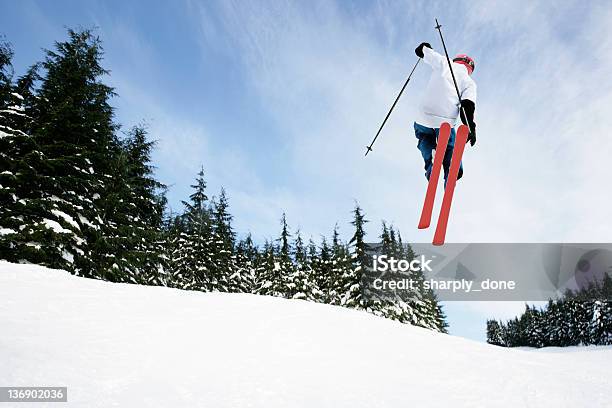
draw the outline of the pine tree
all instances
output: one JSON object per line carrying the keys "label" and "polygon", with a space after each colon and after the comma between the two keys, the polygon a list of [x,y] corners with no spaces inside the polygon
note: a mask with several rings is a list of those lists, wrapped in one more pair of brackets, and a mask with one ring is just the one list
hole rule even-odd
{"label": "pine tree", "polygon": [[282,273],[279,251],[272,243],[266,241],[263,251],[260,255],[256,263],[256,274],[255,293],[262,295],[266,295],[280,297],[286,297],[287,291],[286,277]]}
{"label": "pine tree", "polygon": [[[87,30],[79,32],[69,30],[69,41],[55,43],[55,51],[47,51],[46,59],[41,65],[45,72],[31,107],[28,133],[35,145],[19,158],[21,165],[18,171],[24,182],[17,191],[18,205],[12,208],[12,216],[20,220],[22,227],[17,235],[11,237],[11,257],[55,267],[67,269],[79,274],[111,279],[115,276],[101,276],[95,272],[95,255],[107,249],[101,230],[104,222],[98,209],[104,187],[110,176],[110,165],[113,161],[113,146],[116,142],[113,112],[108,102],[114,92],[99,79],[107,72],[101,67],[102,51],[99,39]],[[22,84],[26,89],[37,74],[34,67]]]}
{"label": "pine tree", "polygon": [[280,240],[280,256],[288,260],[290,256],[290,248],[289,239],[291,236],[289,232],[285,213],[282,214],[281,223],[282,228]]}
{"label": "pine tree", "polygon": [[380,236],[381,240],[381,252],[386,255],[396,257],[394,245],[392,241],[390,232],[385,221],[382,221],[382,232]]}
{"label": "pine tree", "polygon": [[324,259],[325,255],[323,251],[320,252],[312,238],[310,238],[307,247],[305,248],[306,258],[306,262],[310,270],[310,274],[309,278],[316,289],[316,294],[313,299],[315,302],[335,304],[329,299],[329,277],[327,272],[329,261]]}
{"label": "pine tree", "polygon": [[500,346],[504,346],[504,344],[502,328],[498,321],[492,319],[487,321],[486,325],[487,329],[487,343],[494,345]]}
{"label": "pine tree", "polygon": [[131,249],[135,254],[141,276],[146,276],[146,284],[166,285],[170,277],[167,261],[163,255],[164,253],[165,238],[163,230],[164,222],[164,212],[167,206],[167,186],[157,181],[154,175],[154,168],[151,162],[151,154],[156,142],[147,140],[145,129],[138,127],[133,127],[131,136],[127,141],[127,150],[130,164],[128,168],[129,183],[131,187],[131,195],[135,204],[132,208],[132,214],[131,225],[134,230],[134,236],[139,238],[138,243]]}
{"label": "pine tree", "polygon": [[236,246],[236,264],[237,270],[231,278],[231,286],[233,291],[243,293],[249,293],[255,290],[255,264],[258,257],[258,252],[257,248],[254,244],[250,232],[246,238],[240,241]]}
{"label": "pine tree", "polygon": [[215,233],[220,240],[220,252],[223,252],[230,255],[234,250],[235,238],[235,233],[231,224],[233,218],[229,212],[229,204],[224,187],[222,188],[219,197],[214,206],[213,215],[213,225]]}
{"label": "pine tree", "polygon": [[220,286],[219,277],[216,273],[218,269],[214,263],[215,256],[210,211],[208,207],[208,197],[206,193],[206,186],[203,167],[198,173],[195,184],[191,186],[194,191],[190,196],[190,200],[182,202],[185,207],[184,215],[185,231],[180,234],[176,245],[178,250],[173,254],[174,262],[174,278],[184,282],[184,288],[208,291],[218,290]]}
{"label": "pine tree", "polygon": [[332,267],[332,255],[329,246],[325,237],[323,235],[320,245],[317,247],[314,243],[312,244],[313,262],[314,267],[316,267],[316,272],[314,275],[317,285],[326,295],[324,301],[326,303],[330,303],[334,304],[334,301],[339,304],[340,299],[334,299],[330,292],[333,288],[331,279]]}
{"label": "pine tree", "polygon": [[[386,280],[402,279],[401,273],[386,271],[381,273],[377,271],[373,271],[370,273],[366,273],[366,277],[367,284],[365,290],[367,297],[367,309],[370,313],[400,321],[407,322],[412,315],[409,305],[401,299],[400,291],[386,290],[376,290],[373,285],[374,280],[380,278]],[[381,244],[378,250],[379,254],[390,257],[394,256],[394,249],[386,222],[382,220]]]}
{"label": "pine tree", "polygon": [[331,259],[327,261],[327,254],[324,255],[325,245],[321,249],[322,266],[326,275],[325,283],[326,281],[325,291],[328,303],[335,304],[341,304],[342,296],[344,293],[344,277],[350,276],[353,266],[351,256],[347,246],[340,240],[338,227],[337,223],[333,230],[331,252]]}
{"label": "pine tree", "polygon": [[[296,273],[295,266],[291,258],[292,248],[291,250],[290,240],[291,236],[287,222],[285,213],[283,213],[281,220],[281,235],[278,240],[279,244],[279,252],[275,267],[275,274],[279,282],[279,295],[289,298],[297,296],[299,292],[298,287],[302,285],[290,277],[295,277]],[[305,294],[301,294],[300,298],[306,295]]]}
{"label": "pine tree", "polygon": [[367,246],[365,242],[365,232],[364,225],[368,222],[358,204],[356,204],[353,213],[354,218],[351,223],[355,228],[355,233],[349,242],[352,246],[351,260],[352,264],[352,268],[345,273],[341,280],[341,304],[347,307],[354,308],[362,308],[366,305],[363,296],[363,276],[369,263],[369,258],[367,252]]}
{"label": "pine tree", "polygon": [[296,230],[296,238],[293,245],[294,251],[293,256],[297,263],[306,264],[307,260],[307,254],[306,250],[301,234],[300,230]]}
{"label": "pine tree", "polygon": [[243,281],[246,277],[241,276],[241,272],[238,267],[236,258],[234,254],[235,250],[235,234],[231,225],[232,217],[229,211],[229,203],[224,189],[222,187],[219,198],[213,205],[212,222],[212,229],[214,245],[215,265],[217,269],[215,273],[219,278],[220,285],[219,289],[223,291],[238,292],[242,291],[246,285]]}
{"label": "pine tree", "polygon": [[293,255],[295,260],[295,264],[292,273],[289,277],[289,286],[290,290],[288,297],[295,299],[312,300],[320,299],[322,294],[319,290],[314,280],[314,276],[310,263],[309,265],[306,249],[299,230],[296,233],[296,237],[293,245],[294,251]]}
{"label": "pine tree", "polygon": [[162,233],[163,213],[166,204],[165,193],[165,186],[155,180],[151,163],[151,152],[155,143],[147,139],[145,126],[135,126],[129,132],[126,139],[116,146],[115,160],[112,164],[112,176],[109,182],[105,184],[104,200],[101,201],[101,213],[106,222],[102,230],[108,248],[98,263],[98,269],[102,272],[111,268],[117,270],[121,280],[145,284],[165,284],[169,278],[166,274],[167,265],[162,255],[164,250]]}
{"label": "pine tree", "polygon": [[179,254],[180,242],[182,234],[184,234],[186,230],[183,217],[175,213],[170,210],[163,222],[163,228],[162,232],[163,236],[163,251],[162,256],[168,272],[167,275],[167,286],[178,288],[183,288],[183,277],[179,271],[178,266],[180,263]]}
{"label": "pine tree", "polygon": [[251,235],[252,234],[248,233],[245,239],[241,240],[237,246],[237,253],[243,257],[247,261],[253,263],[257,258],[258,252],[257,248],[254,243]]}

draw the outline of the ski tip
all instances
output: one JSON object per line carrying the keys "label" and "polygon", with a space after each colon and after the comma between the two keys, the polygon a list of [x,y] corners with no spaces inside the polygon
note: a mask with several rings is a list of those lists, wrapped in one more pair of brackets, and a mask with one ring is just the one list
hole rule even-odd
{"label": "ski tip", "polygon": [[434,238],[433,242],[431,243],[435,246],[440,246],[444,245],[444,239],[440,239]]}
{"label": "ski tip", "polygon": [[427,229],[430,225],[430,223],[425,221],[421,221],[418,226],[418,229]]}

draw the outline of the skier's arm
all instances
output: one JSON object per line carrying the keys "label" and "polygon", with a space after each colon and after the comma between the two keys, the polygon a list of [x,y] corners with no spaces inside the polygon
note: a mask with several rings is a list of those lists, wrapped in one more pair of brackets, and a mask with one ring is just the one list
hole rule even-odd
{"label": "skier's arm", "polygon": [[443,65],[445,61],[444,57],[438,53],[434,51],[429,43],[421,43],[415,50],[416,55],[421,58],[434,69],[437,70],[442,69]]}
{"label": "skier's arm", "polygon": [[474,120],[475,104],[472,100],[464,99],[461,102],[461,119],[462,123],[467,125],[471,128],[475,126]]}
{"label": "skier's arm", "polygon": [[462,99],[461,104],[461,110],[460,115],[462,123],[468,125],[470,130],[469,141],[473,147],[476,142],[476,124],[474,121],[475,104],[472,100],[466,99]]}
{"label": "skier's arm", "polygon": [[477,90],[476,83],[471,78],[467,78],[462,84],[461,99],[461,111],[460,118],[463,123],[469,126],[470,132],[469,141],[473,147],[476,142],[476,124],[474,121],[475,106],[477,95]]}

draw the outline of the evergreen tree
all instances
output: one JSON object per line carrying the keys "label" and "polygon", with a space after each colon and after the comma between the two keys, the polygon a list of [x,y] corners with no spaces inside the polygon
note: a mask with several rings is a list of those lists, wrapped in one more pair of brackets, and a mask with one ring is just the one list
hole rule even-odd
{"label": "evergreen tree", "polygon": [[502,328],[498,321],[494,320],[487,320],[487,343],[500,346],[504,346],[504,344]]}
{"label": "evergreen tree", "polygon": [[234,251],[235,237],[235,233],[231,225],[232,217],[228,210],[229,208],[229,204],[224,187],[222,188],[219,197],[214,206],[213,217],[213,225],[215,233],[220,240],[219,244],[220,244],[219,252],[230,254]]}
{"label": "evergreen tree", "polygon": [[329,264],[329,259],[326,259],[326,254],[323,250],[319,251],[315,242],[310,238],[307,247],[305,251],[307,255],[306,262],[310,271],[309,278],[311,281],[314,288],[316,288],[315,295],[313,300],[317,302],[334,304],[329,295],[329,276],[328,272]]}
{"label": "evergreen tree", "polygon": [[326,295],[327,302],[333,304],[341,304],[343,294],[345,293],[344,288],[344,280],[346,276],[350,276],[353,266],[352,260],[347,246],[341,241],[339,235],[337,223],[333,230],[331,252],[331,260],[327,259],[325,244],[321,250],[321,259],[322,267],[326,277],[324,291]]}
{"label": "evergreen tree", "polygon": [[314,275],[311,266],[308,261],[308,257],[306,251],[299,229],[296,233],[296,238],[293,246],[295,263],[292,274],[289,277],[289,285],[290,291],[287,296],[290,298],[308,300],[315,300],[320,299],[321,294],[314,280]]}
{"label": "evergreen tree", "polygon": [[287,293],[287,285],[286,276],[282,274],[281,263],[279,262],[280,256],[277,249],[271,242],[265,242],[264,249],[256,263],[256,276],[255,293],[262,295],[266,295],[280,297],[285,297]]}
{"label": "evergreen tree", "polygon": [[129,196],[132,203],[128,224],[132,231],[132,240],[136,241],[130,249],[139,273],[140,281],[156,285],[166,285],[170,276],[167,262],[164,256],[165,237],[163,232],[164,222],[164,212],[167,205],[167,186],[157,181],[154,175],[154,168],[151,162],[151,154],[156,143],[147,139],[145,129],[137,126],[133,128],[125,144],[128,159],[127,178],[130,189]]}
{"label": "evergreen tree", "polygon": [[148,141],[144,126],[135,126],[130,131],[127,138],[117,145],[111,169],[112,177],[105,185],[104,200],[100,200],[100,211],[105,222],[102,232],[107,248],[100,256],[96,266],[102,275],[105,270],[114,270],[118,276],[117,280],[146,284],[164,284],[169,280],[166,274],[167,264],[162,256],[164,249],[162,230],[164,208],[166,204],[165,197],[165,187],[154,178],[151,162],[151,152],[155,142]]}
{"label": "evergreen tree", "polygon": [[281,223],[282,228],[280,240],[280,256],[288,260],[290,256],[290,247],[289,240],[291,236],[289,232],[285,213],[282,214]]}
{"label": "evergreen tree", "polygon": [[[364,292],[367,294],[367,310],[372,313],[381,316],[404,322],[408,322],[413,314],[411,309],[408,303],[403,301],[402,295],[406,295],[400,290],[396,291],[387,289],[379,290],[374,288],[373,283],[375,279],[392,280],[398,280],[403,278],[402,273],[389,270],[381,273],[377,271],[371,271],[371,273],[366,273],[366,283]],[[386,222],[382,221],[382,231],[380,236],[381,244],[377,254],[389,257],[394,257],[394,246]],[[369,270],[364,268],[365,271]]]}
{"label": "evergreen tree", "polygon": [[219,290],[234,292],[241,292],[249,284],[244,281],[249,278],[241,275],[247,271],[239,269],[235,252],[235,234],[231,225],[232,217],[229,211],[229,203],[224,189],[222,187],[218,201],[214,202],[213,206],[212,221],[215,259],[216,273],[223,285]]}
{"label": "evergreen tree", "polygon": [[365,242],[365,232],[364,225],[368,222],[358,204],[356,204],[353,213],[354,218],[351,224],[355,227],[355,231],[349,243],[352,247],[351,259],[352,267],[341,277],[341,305],[352,308],[362,308],[366,305],[363,296],[363,276],[369,264],[369,257],[367,253],[367,246]]}
{"label": "evergreen tree", "polygon": [[318,287],[326,293],[325,303],[331,303],[333,298],[329,292],[334,289],[331,279],[332,267],[332,255],[329,246],[325,237],[321,237],[321,242],[319,246],[313,245],[314,258],[316,262],[317,273],[315,274]]}
{"label": "evergreen tree", "polygon": [[246,238],[240,241],[236,246],[236,264],[237,270],[231,280],[231,286],[235,292],[249,293],[255,290],[255,265],[258,258],[258,248],[254,245],[251,234],[249,233]]}
{"label": "evergreen tree", "polygon": [[[101,66],[102,50],[99,39],[87,30],[79,32],[69,30],[69,41],[55,43],[55,51],[48,51],[42,66],[45,72],[35,96],[31,101],[28,133],[33,143],[32,148],[25,149],[19,160],[18,173],[24,177],[16,193],[19,205],[12,206],[12,216],[20,220],[22,227],[11,239],[11,257],[54,267],[67,269],[83,275],[114,279],[113,273],[103,277],[96,272],[95,256],[107,249],[101,229],[105,222],[99,209],[105,184],[110,178],[110,167],[116,142],[113,112],[108,102],[113,93],[112,89],[101,82],[100,78],[107,73]],[[36,79],[36,69],[32,68],[20,86],[27,90]]]}
{"label": "evergreen tree", "polygon": [[179,267],[182,261],[179,250],[186,232],[185,217],[171,212],[164,221],[163,231],[164,243],[163,258],[168,270],[167,279],[168,286],[179,288],[183,288],[185,284],[185,280]]}
{"label": "evergreen tree", "polygon": [[[285,213],[283,213],[281,220],[281,235],[279,239],[279,252],[275,264],[275,271],[274,275],[279,279],[280,294],[278,295],[290,298],[299,294],[298,286],[302,285],[294,280],[297,272],[294,264],[291,258],[291,249],[290,240],[291,236],[287,222]],[[299,298],[303,298],[306,294],[301,293]]]}
{"label": "evergreen tree", "polygon": [[211,216],[208,206],[208,197],[206,193],[206,186],[203,167],[198,173],[195,184],[191,186],[193,190],[189,201],[184,201],[185,211],[183,215],[185,219],[185,231],[180,234],[177,243],[177,249],[173,257],[175,259],[174,266],[175,279],[185,282],[184,287],[188,289],[196,289],[206,291],[213,291],[223,287],[225,282],[219,282],[215,260],[213,236],[211,222]]}
{"label": "evergreen tree", "polygon": [[296,234],[296,238],[293,246],[294,250],[293,255],[296,263],[307,264],[307,255],[306,248],[302,239],[300,230],[297,230]]}
{"label": "evergreen tree", "polygon": [[257,248],[254,243],[250,232],[246,237],[246,238],[242,240],[238,243],[236,251],[244,260],[250,262],[251,264],[254,263],[257,258],[258,252]]}

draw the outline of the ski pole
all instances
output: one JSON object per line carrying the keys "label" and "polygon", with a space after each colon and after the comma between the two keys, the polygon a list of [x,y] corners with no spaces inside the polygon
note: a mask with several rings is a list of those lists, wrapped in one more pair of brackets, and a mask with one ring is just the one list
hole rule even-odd
{"label": "ski pole", "polygon": [[382,130],[391,113],[396,105],[408,83],[410,81],[411,77],[422,58],[418,58],[418,59],[411,71],[408,77],[400,91],[398,95],[390,109],[382,123],[379,129],[370,145],[368,146],[365,155],[366,157],[371,150],[372,152],[372,147]]}
{"label": "ski pole", "polygon": [[468,118],[467,117],[464,110],[462,106],[462,102],[461,97],[456,80],[452,67],[451,63],[443,37],[441,30],[441,26],[438,22],[437,18],[435,19],[436,25],[436,29],[438,30],[441,40],[445,54],[446,58],[456,91],[458,97],[460,110],[464,118]]}

